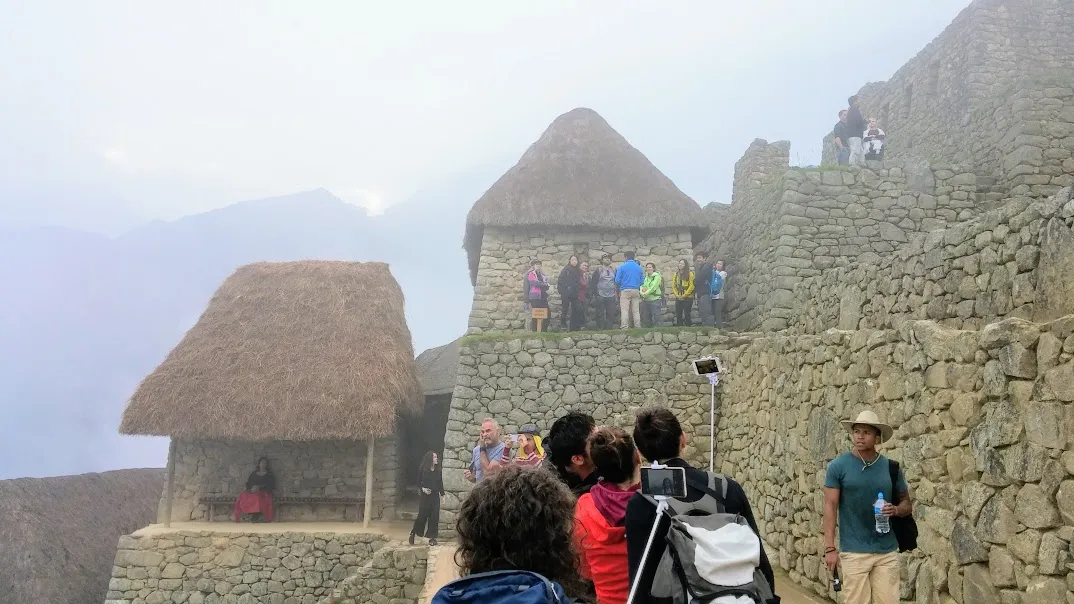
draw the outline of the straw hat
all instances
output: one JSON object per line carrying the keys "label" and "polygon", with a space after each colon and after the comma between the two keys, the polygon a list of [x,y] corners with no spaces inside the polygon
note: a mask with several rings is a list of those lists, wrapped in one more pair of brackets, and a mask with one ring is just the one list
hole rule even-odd
{"label": "straw hat", "polygon": [[844,420],[839,423],[848,431],[852,430],[853,426],[858,424],[871,426],[878,429],[881,434],[881,442],[887,442],[893,435],[893,430],[891,426],[880,422],[879,417],[872,411],[866,410],[861,412],[854,420]]}

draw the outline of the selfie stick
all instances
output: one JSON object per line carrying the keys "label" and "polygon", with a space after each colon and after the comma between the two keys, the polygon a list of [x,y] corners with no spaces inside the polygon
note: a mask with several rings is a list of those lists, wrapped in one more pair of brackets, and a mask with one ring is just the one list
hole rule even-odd
{"label": "selfie stick", "polygon": [[715,432],[715,394],[716,386],[720,380],[720,373],[712,373],[708,375],[711,388],[710,401],[710,465],[709,472],[714,474]]}
{"label": "selfie stick", "polygon": [[[645,568],[647,560],[651,550],[662,515],[668,509],[667,496],[655,495],[653,497],[658,503],[656,509],[656,515],[646,544],[644,549],[642,558],[628,596],[626,604],[632,604],[636,594],[640,580]],[[661,469],[668,466],[653,462],[650,467],[653,469]]]}

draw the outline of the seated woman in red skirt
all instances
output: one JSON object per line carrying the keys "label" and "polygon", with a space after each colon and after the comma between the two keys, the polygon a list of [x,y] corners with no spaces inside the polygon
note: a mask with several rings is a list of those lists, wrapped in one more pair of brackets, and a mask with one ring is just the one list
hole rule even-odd
{"label": "seated woman in red skirt", "polygon": [[239,495],[234,507],[234,521],[239,522],[242,514],[251,514],[253,522],[270,522],[273,517],[273,503],[272,494],[275,488],[275,478],[269,467],[269,460],[265,457],[261,457],[258,461],[257,470],[251,473],[246,484],[246,490]]}

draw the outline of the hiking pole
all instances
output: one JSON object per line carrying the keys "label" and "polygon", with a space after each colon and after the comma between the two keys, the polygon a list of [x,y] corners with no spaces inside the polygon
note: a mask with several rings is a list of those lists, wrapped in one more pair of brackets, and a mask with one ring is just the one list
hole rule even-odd
{"label": "hiking pole", "polygon": [[709,373],[708,377],[711,389],[710,398],[710,448],[709,473],[715,473],[714,466],[715,442],[715,396],[716,386],[720,380],[720,373]]}
{"label": "hiking pole", "polygon": [[[656,509],[656,514],[638,569],[630,590],[626,604],[632,604],[633,602],[653,544],[663,513],[668,509],[667,497],[658,495],[652,496],[658,503]],[[651,466],[651,468],[659,469],[665,466],[654,462]]]}

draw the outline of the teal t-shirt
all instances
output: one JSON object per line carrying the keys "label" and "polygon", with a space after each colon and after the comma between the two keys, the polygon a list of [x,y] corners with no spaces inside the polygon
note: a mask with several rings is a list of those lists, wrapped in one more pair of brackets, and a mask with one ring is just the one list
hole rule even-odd
{"label": "teal t-shirt", "polygon": [[[892,495],[892,482],[890,477],[889,460],[883,456],[874,464],[865,469],[862,459],[847,451],[831,461],[828,466],[824,485],[828,488],[836,488],[840,490],[837,521],[840,551],[850,553],[888,553],[897,551],[898,544],[893,532],[882,534],[876,532],[873,505],[879,493],[883,493],[885,501],[895,504],[896,500]],[[909,491],[901,466],[897,480],[900,497]]]}

